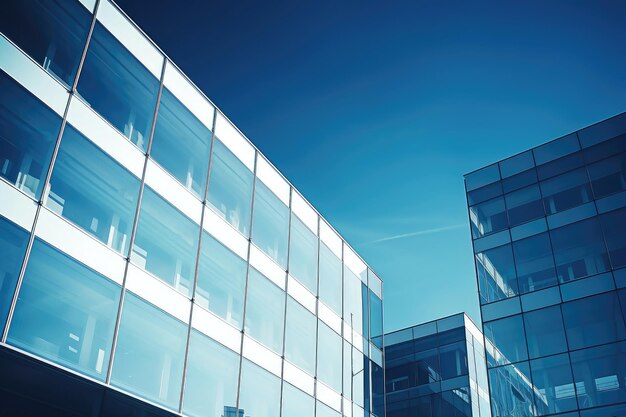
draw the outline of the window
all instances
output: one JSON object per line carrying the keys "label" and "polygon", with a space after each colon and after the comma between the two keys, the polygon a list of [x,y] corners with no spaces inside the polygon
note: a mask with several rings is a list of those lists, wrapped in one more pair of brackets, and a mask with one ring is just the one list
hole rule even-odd
{"label": "window", "polygon": [[133,55],[98,22],[95,26],[77,88],[79,94],[99,113],[132,142],[146,152],[156,105],[159,82]]}
{"label": "window", "polygon": [[511,246],[512,245],[508,244],[476,254],[478,272],[481,291],[482,296],[488,301],[495,301],[516,295],[518,291],[516,275]]}
{"label": "window", "polygon": [[344,266],[344,292],[343,296],[344,310],[344,321],[353,329],[365,336],[368,334],[364,331],[367,325],[367,317],[364,317],[364,309],[367,313],[367,298],[363,299],[362,294],[362,285],[367,292],[367,288],[362,283],[362,282],[350,269]]}
{"label": "window", "polygon": [[[412,359],[415,361],[414,366],[414,371],[415,373],[414,377],[409,379],[409,387],[427,384],[441,380],[441,373],[438,350],[435,348],[433,349],[419,351],[415,353]],[[407,367],[409,371],[409,377],[413,367],[410,363]]]}
{"label": "window", "polygon": [[71,86],[74,81],[92,19],[91,15],[78,1],[40,0],[8,0],[3,3],[3,11],[0,15],[0,31],[10,39],[47,71],[67,86]]}
{"label": "window", "polygon": [[585,203],[591,201],[591,190],[585,168],[572,171],[567,173],[540,183],[543,200],[546,213],[551,214],[566,210]]}
{"label": "window", "polygon": [[315,375],[316,326],[317,324],[316,317],[290,297],[287,297],[286,333],[285,338],[285,358],[311,375]]}
{"label": "window", "polygon": [[5,73],[0,70],[0,176],[27,194],[37,199],[41,196],[44,182],[61,124],[61,120],[59,116],[19,85]]}
{"label": "window", "polygon": [[320,320],[318,328],[317,355],[317,378],[325,384],[329,386],[338,392],[341,392],[342,384],[342,337],[336,333],[322,322]]}
{"label": "window", "polygon": [[491,344],[494,348],[493,358],[488,356],[488,365],[491,366],[501,365],[528,359],[524,329],[521,315],[514,316],[490,322],[484,323],[484,333],[487,344]]}
{"label": "window", "polygon": [[315,401],[312,397],[289,384],[283,381],[282,410],[281,417],[313,417],[315,413]]}
{"label": "window", "polygon": [[281,354],[282,350],[285,300],[285,292],[275,285],[268,279],[250,266],[249,270],[246,306],[245,331],[248,335],[260,342],[277,353]]}
{"label": "window", "polygon": [[227,407],[236,407],[238,377],[240,356],[193,329],[191,336],[188,357],[183,406],[183,412],[187,415],[194,417],[221,417],[226,414]]}
{"label": "window", "polygon": [[468,375],[467,352],[466,341],[462,341],[443,346],[439,348],[441,375],[441,379],[449,379],[464,375]]}
{"label": "window", "polygon": [[488,234],[497,232],[506,229],[508,226],[507,218],[504,201],[503,197],[499,197],[483,203],[470,207],[470,214],[472,233],[474,239],[481,237]]}
{"label": "window", "polygon": [[193,285],[193,280],[199,235],[199,226],[184,215],[164,200],[148,187],[145,187],[142,200],[136,235],[131,257],[132,261],[182,293],[189,296]]}
{"label": "window", "polygon": [[616,269],[626,266],[626,236],[624,232],[624,225],[626,225],[626,209],[621,209],[600,216],[601,221],[612,267]]}
{"label": "window", "polygon": [[182,382],[183,367],[187,337],[187,325],[149,304],[131,293],[127,292],[125,297],[113,367],[111,383],[134,394],[177,411],[179,405]]}
{"label": "window", "polygon": [[626,153],[589,165],[587,169],[591,180],[591,184],[595,198],[597,199],[619,192],[626,190]]}
{"label": "window", "polygon": [[320,242],[319,263],[319,296],[321,301],[335,312],[338,316],[342,317],[342,264],[340,259],[336,257],[332,251],[324,244]]}
{"label": "window", "polygon": [[374,345],[381,349],[383,348],[382,340],[383,330],[383,312],[382,301],[371,291],[369,292],[370,302],[370,327],[371,339]]}
{"label": "window", "polygon": [[537,409],[539,415],[544,415],[569,411],[577,409],[576,395],[569,358],[567,354],[561,354],[531,361],[530,365],[532,372],[532,378],[535,388],[535,402]]}
{"label": "window", "polygon": [[254,175],[233,153],[216,138],[213,145],[208,194],[208,203],[228,222],[247,237],[250,233],[250,221]]}
{"label": "window", "polygon": [[598,221],[595,217],[587,220],[566,226],[550,231],[551,239],[558,277],[560,282],[565,282],[607,271],[609,267],[609,263],[604,242]]}
{"label": "window", "polygon": [[239,409],[242,415],[253,417],[275,417],[280,415],[280,402],[281,394],[280,379],[254,364],[246,359],[243,359],[242,363],[240,393],[239,396]]}
{"label": "window", "polygon": [[151,156],[189,190],[204,200],[204,194],[208,168],[212,132],[201,122],[167,89],[163,87],[151,150]]}
{"label": "window", "polygon": [[287,266],[287,246],[289,230],[289,208],[260,181],[256,181],[256,185],[254,205],[253,230],[252,240],[259,248],[285,269]]}
{"label": "window", "polygon": [[319,401],[317,401],[316,413],[316,417],[341,417],[341,414],[329,407]]}
{"label": "window", "polygon": [[539,310],[528,312],[524,314],[524,320],[529,354],[531,358],[535,358],[563,352],[567,351],[567,345],[560,306],[553,306]]}
{"label": "window", "polygon": [[102,381],[106,378],[120,295],[120,287],[114,283],[92,271],[40,241],[36,240],[33,246],[15,310],[8,338],[8,343],[47,359]]}
{"label": "window", "polygon": [[292,214],[291,221],[290,243],[289,264],[289,273],[300,282],[314,294],[317,294],[318,254],[318,240],[316,235],[296,216]]}
{"label": "window", "polygon": [[128,252],[129,242],[137,205],[140,184],[138,179],[113,160],[68,124],[65,129],[51,180],[51,188],[46,204],[48,208],[71,221],[109,247],[126,256]]}
{"label": "window", "polygon": [[528,362],[522,362],[517,364],[500,367],[489,370],[490,392],[490,396],[492,404],[492,416],[501,416],[532,417],[536,416],[533,398],[534,396],[534,386],[533,386]]}
{"label": "window", "polygon": [[247,268],[246,262],[205,232],[203,232],[195,301],[198,305],[202,306],[241,330],[243,322],[243,310]]}
{"label": "window", "polygon": [[541,199],[541,194],[537,185],[533,185],[517,191],[516,191],[506,195],[505,198],[509,222],[510,226],[512,227],[543,216],[545,215],[543,205]]}
{"label": "window", "polygon": [[7,317],[14,294],[15,288],[25,253],[29,238],[29,233],[6,219],[0,216],[0,328],[4,328]]}
{"label": "window", "polygon": [[513,242],[513,249],[520,293],[524,293],[533,291],[552,286],[557,284],[556,274],[549,236],[546,232],[529,238]]}

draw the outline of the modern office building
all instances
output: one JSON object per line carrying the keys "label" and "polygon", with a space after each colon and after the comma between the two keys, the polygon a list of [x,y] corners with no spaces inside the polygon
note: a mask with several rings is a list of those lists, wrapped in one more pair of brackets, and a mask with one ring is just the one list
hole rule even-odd
{"label": "modern office building", "polygon": [[539,146],[466,175],[465,180],[487,356],[493,417],[558,415],[564,417],[603,417],[626,416],[626,212],[626,117],[625,113]]}
{"label": "modern office building", "polygon": [[384,339],[385,349],[386,391],[387,417],[491,417],[489,402],[483,337],[477,326],[463,313],[455,315],[411,327],[386,334]]}
{"label": "modern office building", "polygon": [[382,282],[332,228],[247,139],[110,0],[4,0],[0,18],[0,416],[134,416],[281,417],[384,417],[384,380],[382,345]]}

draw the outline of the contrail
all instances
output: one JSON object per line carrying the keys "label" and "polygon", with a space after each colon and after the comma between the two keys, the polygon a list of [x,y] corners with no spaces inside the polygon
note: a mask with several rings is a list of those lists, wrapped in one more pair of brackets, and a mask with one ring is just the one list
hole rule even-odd
{"label": "contrail", "polygon": [[458,229],[468,226],[465,224],[455,224],[436,228],[421,230],[413,232],[395,235],[378,239],[368,242],[364,243],[364,245],[368,245],[388,241],[400,239],[417,236],[437,233],[450,230]]}

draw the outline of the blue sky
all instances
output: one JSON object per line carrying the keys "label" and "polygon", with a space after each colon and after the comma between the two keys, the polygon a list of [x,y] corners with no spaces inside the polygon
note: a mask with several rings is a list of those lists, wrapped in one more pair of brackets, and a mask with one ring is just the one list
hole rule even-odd
{"label": "blue sky", "polygon": [[384,280],[386,331],[462,311],[479,320],[475,280],[462,176],[469,171],[626,110],[626,4],[622,1],[498,1],[425,2],[341,1],[299,2],[121,0],[117,2],[236,124],[343,235]]}

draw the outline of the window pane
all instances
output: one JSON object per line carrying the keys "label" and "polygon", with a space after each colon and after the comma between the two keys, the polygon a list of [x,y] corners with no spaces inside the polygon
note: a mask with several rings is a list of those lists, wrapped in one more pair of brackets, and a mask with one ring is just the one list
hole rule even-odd
{"label": "window pane", "polygon": [[548,214],[556,213],[585,203],[591,201],[591,191],[587,174],[585,169],[579,169],[545,181],[540,183],[545,209]]}
{"label": "window pane", "polygon": [[414,369],[415,375],[410,375],[413,367],[410,363],[409,365],[404,367],[409,371],[409,375],[408,387],[423,385],[432,383],[441,379],[441,372],[438,349],[434,348],[435,349],[430,349],[416,352],[413,357],[414,361]]}
{"label": "window pane", "polygon": [[596,218],[587,220],[550,231],[550,234],[559,281],[565,282],[607,271],[609,267],[608,258],[600,227]]}
{"label": "window pane", "polygon": [[492,405],[492,416],[498,416],[532,417],[536,416],[533,398],[535,389],[531,381],[530,371],[528,362],[523,362],[518,364],[489,369],[490,393]]}
{"label": "window pane", "polygon": [[289,384],[283,381],[282,417],[314,417],[315,403],[313,397],[312,397]]}
{"label": "window pane", "polygon": [[100,380],[104,380],[107,372],[120,295],[120,287],[38,240],[34,243],[14,314],[8,338],[8,343],[65,366]]}
{"label": "window pane", "polygon": [[195,417],[217,417],[228,416],[228,407],[236,407],[237,388],[239,369],[239,356],[235,353],[197,331],[192,330],[188,357],[183,410],[185,414]]}
{"label": "window pane", "polygon": [[319,257],[319,294],[320,300],[334,311],[338,316],[342,317],[342,267],[341,260],[335,256],[333,252],[327,248],[325,244],[321,243]]}
{"label": "window pane", "polygon": [[242,162],[219,141],[214,139],[209,182],[208,201],[215,210],[220,214],[235,228],[248,237],[250,232],[250,220],[254,175]]}
{"label": "window pane", "polygon": [[336,333],[326,325],[320,321],[318,331],[317,353],[318,357],[317,364],[317,378],[324,383],[341,393],[342,383],[342,376],[341,372],[342,366],[342,341],[341,336]]}
{"label": "window pane", "polygon": [[112,374],[112,384],[147,399],[163,405],[177,411],[180,398],[187,332],[187,326],[176,319],[128,292],[125,296]]}
{"label": "window pane", "polygon": [[594,195],[596,199],[615,193],[626,190],[626,153],[592,164],[587,167]]}
{"label": "window pane", "polygon": [[617,295],[615,292],[610,292],[562,304],[562,310],[569,347],[572,350],[620,340],[626,338],[626,331]]}
{"label": "window pane", "polygon": [[47,207],[76,224],[102,242],[118,252],[127,255],[128,247],[136,209],[140,184],[138,179],[126,170],[68,124],[65,129],[51,180],[51,189],[46,203]]}
{"label": "window pane", "polygon": [[374,293],[370,291],[370,325],[371,337],[372,341],[378,348],[382,349],[383,347],[382,341],[383,329],[383,311],[382,302]]}
{"label": "window pane", "polygon": [[531,358],[535,358],[563,352],[567,350],[564,326],[560,306],[554,306],[539,310],[525,313],[524,318],[529,354]]}
{"label": "window pane", "polygon": [[490,322],[484,324],[485,339],[486,343],[495,347],[495,358],[488,354],[488,366],[495,366],[528,359],[524,329],[521,315],[510,317]]}
{"label": "window pane", "polygon": [[316,317],[303,307],[291,297],[287,297],[286,333],[285,338],[285,358],[307,372],[311,375],[315,375],[315,350],[316,342],[315,338],[316,334]]}
{"label": "window pane", "polygon": [[246,306],[245,329],[246,334],[260,342],[277,353],[282,354],[283,333],[285,301],[285,292],[275,285],[268,279],[253,268],[249,268],[248,284]]}
{"label": "window pane", "polygon": [[518,294],[518,289],[511,245],[508,244],[476,254],[477,264],[481,286],[481,294],[489,301],[494,301],[506,298]]}
{"label": "window pane", "polygon": [[242,329],[244,300],[247,266],[245,261],[225,247],[206,232],[203,232],[195,302],[237,327]]}
{"label": "window pane", "polygon": [[626,266],[626,235],[624,232],[624,228],[626,224],[626,209],[621,209],[603,215],[600,217],[602,225],[612,267],[616,269]]}
{"label": "window pane", "polygon": [[364,407],[367,399],[366,396],[369,397],[368,389],[366,389],[366,379],[369,383],[369,376],[366,377],[365,374],[369,369],[366,370],[364,366],[364,357],[362,353],[352,346],[352,366],[351,370],[352,374],[352,384],[350,388],[352,394],[352,398],[355,404]]}
{"label": "window pane", "polygon": [[513,249],[520,293],[524,293],[533,291],[552,286],[557,284],[556,274],[549,236],[546,232],[523,240],[513,242]]}
{"label": "window pane", "polygon": [[8,0],[3,3],[3,10],[0,16],[0,31],[4,34],[45,69],[68,86],[72,85],[74,81],[92,19],[91,15],[78,1],[40,0]]}
{"label": "window pane", "polygon": [[4,328],[6,320],[14,294],[15,288],[27,246],[29,237],[29,233],[3,217],[0,216],[0,328]]}
{"label": "window pane", "polygon": [[286,270],[287,265],[287,246],[289,230],[289,208],[260,181],[257,181],[255,191],[253,226],[253,234],[252,239],[255,244]]}
{"label": "window pane", "polygon": [[256,417],[275,417],[280,415],[280,397],[281,399],[280,379],[254,364],[246,359],[243,359],[242,363],[239,408],[238,412],[245,416]]}
{"label": "window pane", "polygon": [[199,226],[185,216],[155,193],[149,187],[145,187],[141,207],[135,240],[132,252],[131,258],[134,263],[155,275],[169,285],[186,295],[190,295],[193,282],[199,235]]}
{"label": "window pane", "polygon": [[364,321],[363,310],[367,306],[367,302],[363,306],[362,291],[362,281],[348,268],[344,266],[344,292],[343,296],[344,306],[344,321],[359,333],[363,334]]}
{"label": "window pane", "polygon": [[468,374],[467,354],[466,341],[461,341],[441,347],[439,349],[441,373],[441,379],[449,379]]}
{"label": "window pane", "polygon": [[380,417],[385,417],[385,406],[384,408],[385,393],[384,389],[385,385],[385,380],[384,369],[378,365],[374,362],[370,362],[371,366],[372,390],[372,412],[375,416]]}
{"label": "window pane", "polygon": [[509,223],[511,227],[543,216],[545,215],[540,193],[538,185],[534,185],[511,193],[505,196]]}
{"label": "window pane", "polygon": [[77,90],[82,97],[99,113],[123,134],[144,151],[147,147],[153,120],[159,86],[159,81],[116,39],[98,22],[95,27],[81,74]]}
{"label": "window pane", "polygon": [[569,358],[567,354],[564,354],[535,360],[530,362],[533,383],[535,387],[535,403],[537,407],[538,415],[544,415],[574,410],[577,408],[576,396],[570,364]]}
{"label": "window pane", "polygon": [[291,223],[289,265],[289,273],[294,277],[314,294],[317,294],[317,275],[318,253],[318,240],[316,235],[296,216],[292,214]]}
{"label": "window pane", "polygon": [[316,417],[341,417],[341,414],[329,407],[319,401],[317,401],[316,410]]}
{"label": "window pane", "polygon": [[202,123],[167,89],[163,88],[151,150],[151,156],[186,187],[198,196],[204,197],[205,186],[208,168],[211,140],[211,131]]}
{"label": "window pane", "polygon": [[470,208],[470,215],[472,232],[473,238],[478,238],[488,234],[503,230],[507,228],[508,224],[504,201],[503,198],[500,197],[477,205]]}
{"label": "window pane", "polygon": [[62,120],[50,109],[19,85],[10,77],[0,70],[0,176],[8,181],[29,195],[38,199],[41,195],[43,185]]}

